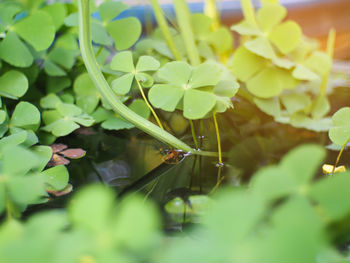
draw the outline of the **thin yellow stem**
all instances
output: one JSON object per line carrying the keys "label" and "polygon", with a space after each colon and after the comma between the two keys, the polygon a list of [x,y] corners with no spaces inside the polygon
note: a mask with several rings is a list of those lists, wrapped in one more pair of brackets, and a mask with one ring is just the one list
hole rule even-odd
{"label": "thin yellow stem", "polygon": [[338,155],[334,166],[333,167],[331,175],[334,175],[335,170],[339,163],[341,157],[345,148],[349,142],[350,141],[350,137],[342,147]]}
{"label": "thin yellow stem", "polygon": [[216,117],[215,112],[213,114],[213,118],[215,126],[216,133],[217,137],[218,150],[219,158],[218,156],[219,160],[219,164],[220,166],[223,162],[222,163],[222,158],[221,141],[220,136],[219,129]]}
{"label": "thin yellow stem", "polygon": [[153,108],[148,101],[145,95],[142,87],[139,81],[135,78],[136,81],[141,94],[146,104],[152,113],[152,114],[156,120],[158,124],[159,127],[164,130],[163,126],[160,121],[160,120],[157,115]]}
{"label": "thin yellow stem", "polygon": [[193,121],[191,120],[189,120],[190,125],[191,129],[191,131],[194,142],[196,149],[199,149],[197,140],[195,131]]}

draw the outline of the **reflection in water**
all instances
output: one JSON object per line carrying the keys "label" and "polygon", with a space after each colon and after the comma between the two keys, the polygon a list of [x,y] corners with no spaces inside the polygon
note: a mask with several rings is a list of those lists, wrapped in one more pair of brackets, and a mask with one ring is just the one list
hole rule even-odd
{"label": "reflection in water", "polygon": [[99,165],[94,164],[95,168],[98,173],[100,177],[106,185],[117,187],[124,187],[128,185],[132,182],[130,179],[131,174],[131,170],[129,165],[126,161],[122,160],[110,160],[105,162],[104,162],[97,164]]}

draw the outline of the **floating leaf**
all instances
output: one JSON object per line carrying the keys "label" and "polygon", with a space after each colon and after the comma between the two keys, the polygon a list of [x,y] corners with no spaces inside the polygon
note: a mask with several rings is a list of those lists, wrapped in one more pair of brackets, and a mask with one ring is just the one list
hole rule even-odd
{"label": "floating leaf", "polygon": [[159,108],[160,108],[166,111],[173,112],[181,99],[182,98],[184,93],[184,89],[180,87],[172,85],[166,84],[158,84],[153,86],[150,90],[148,95],[151,102],[154,107]]}
{"label": "floating leaf", "polygon": [[63,190],[67,185],[68,184],[69,176],[67,168],[63,165],[59,165],[45,170],[39,174],[44,177],[45,183],[46,183],[52,188],[59,191],[59,190]]}
{"label": "floating leaf", "polygon": [[260,26],[262,30],[266,32],[271,30],[274,27],[280,23],[285,17],[287,13],[287,9],[282,6],[278,4],[264,4],[262,8],[261,7],[257,13],[257,19]]}
{"label": "floating leaf", "polygon": [[129,17],[129,18],[120,19],[107,24],[106,28],[108,32],[114,40],[115,45],[116,49],[120,50],[124,50],[130,48],[139,38],[141,34],[141,28],[142,30],[141,24],[138,19],[137,19],[133,17]]}
{"label": "floating leaf", "polygon": [[332,118],[333,126],[329,131],[329,137],[333,143],[340,145],[343,145],[349,140],[350,136],[350,108],[348,107],[343,107],[334,114]]}
{"label": "floating leaf", "polygon": [[253,94],[258,97],[263,98],[268,98],[279,95],[285,87],[283,82],[279,77],[280,75],[285,74],[281,69],[273,68],[266,68],[260,72],[252,78],[247,81],[247,89]]}
{"label": "floating leaf", "polygon": [[317,182],[312,186],[311,191],[311,196],[318,204],[322,210],[330,220],[339,220],[346,216],[350,213],[350,199],[348,193],[348,187],[350,183],[350,178],[349,174],[340,174],[333,177],[329,177]]}
{"label": "floating leaf", "polygon": [[212,32],[210,32],[206,38],[207,42],[213,46],[215,51],[219,54],[222,54],[231,50],[233,46],[233,38],[231,32],[225,27],[219,27],[219,28]]}
{"label": "floating leaf", "polygon": [[266,99],[262,99],[254,97],[254,99],[253,97],[254,102],[258,108],[267,114],[275,117],[279,117],[281,114],[281,107],[279,99],[277,97]]}
{"label": "floating leaf", "polygon": [[241,35],[248,35],[257,36],[261,35],[261,31],[257,28],[248,23],[247,21],[243,20],[243,21],[235,25],[231,26],[231,30],[235,31]]}
{"label": "floating leaf", "polygon": [[248,41],[244,43],[244,47],[250,51],[260,56],[268,59],[272,59],[276,57],[276,55],[270,43],[266,37],[264,36],[260,36],[252,40]]}
{"label": "floating leaf", "polygon": [[14,99],[17,99],[25,94],[28,88],[28,81],[25,75],[22,73],[18,71],[14,70],[10,70],[4,74],[0,77],[0,96],[6,97]]}
{"label": "floating leaf", "polygon": [[46,49],[50,46],[54,39],[55,33],[55,27],[53,23],[52,18],[46,12],[42,11],[36,11],[36,12],[22,19],[13,26],[15,32],[22,38],[34,47],[37,51],[41,51]]}
{"label": "floating leaf", "polygon": [[319,76],[312,71],[306,67],[300,64],[298,64],[293,71],[292,74],[294,78],[301,80],[311,81],[319,79]]}
{"label": "floating leaf", "polygon": [[116,94],[122,95],[126,94],[130,91],[134,78],[134,74],[130,73],[128,73],[112,81],[111,86],[113,90]]}
{"label": "floating leaf", "polygon": [[70,70],[73,66],[75,62],[75,52],[70,50],[65,49],[63,48],[55,47],[49,52],[47,58],[61,67],[67,70]]}
{"label": "floating leaf", "polygon": [[15,108],[11,118],[10,125],[26,129],[36,131],[40,124],[40,113],[38,109],[32,104],[27,102],[21,101],[23,102],[18,103]]}
{"label": "floating leaf", "polygon": [[321,146],[315,145],[305,145],[301,146],[290,152],[284,157],[280,165],[284,170],[284,172],[294,178],[296,183],[300,184],[304,184],[310,181],[319,167],[326,155],[325,150]]}
{"label": "floating leaf", "polygon": [[153,71],[157,71],[160,66],[160,65],[159,61],[154,58],[150,56],[141,56],[138,60],[136,67],[136,71],[138,72]]}
{"label": "floating leaf", "polygon": [[168,63],[160,69],[158,70],[157,74],[160,79],[169,83],[177,85],[182,85],[187,83],[188,82],[191,75],[191,68],[187,63],[183,62],[175,62],[177,61]]}
{"label": "floating leaf", "polygon": [[74,202],[72,202],[68,208],[69,215],[71,219],[73,224],[90,230],[95,231],[104,229],[107,225],[107,219],[110,212],[112,208],[113,204],[114,197],[112,192],[100,185],[91,185],[78,193],[78,194],[74,196]]}
{"label": "floating leaf", "polygon": [[83,73],[76,78],[74,82],[73,88],[74,92],[76,95],[76,104],[85,112],[89,114],[93,112],[97,106],[100,100],[100,95],[89,75],[88,73]]}
{"label": "floating leaf", "polygon": [[29,67],[33,62],[33,57],[26,45],[20,40],[16,34],[16,33],[9,31],[11,32],[8,32],[5,39],[0,42],[0,58],[1,58],[8,63],[14,66],[19,67]]}
{"label": "floating leaf", "polygon": [[46,125],[42,129],[45,131],[50,132],[57,137],[61,136],[65,136],[69,134],[80,127],[78,124],[85,126],[91,126],[94,122],[93,118],[82,111],[80,107],[73,105],[75,104],[63,103],[55,94],[49,94],[49,95],[41,99],[40,103],[42,107],[52,109],[54,110],[49,110],[43,111],[42,116],[43,120]]}
{"label": "floating leaf", "polygon": [[196,88],[208,86],[212,86],[216,85],[219,81],[221,72],[220,68],[216,65],[212,63],[206,62],[207,63],[203,63],[198,66],[194,68],[193,67],[191,78],[189,81],[189,86],[192,88]]}
{"label": "floating leaf", "polygon": [[56,31],[63,25],[64,21],[65,18],[67,14],[67,10],[65,5],[63,3],[55,2],[57,3],[52,3],[54,4],[44,6],[41,10],[45,11],[46,12],[50,15],[55,26]]}
{"label": "floating leaf", "polygon": [[304,63],[305,66],[318,74],[322,76],[328,72],[329,72],[331,67],[331,62],[332,64],[330,57],[325,53],[318,51],[314,52],[313,52],[309,58],[308,57]]}
{"label": "floating leaf", "polygon": [[265,67],[266,62],[263,58],[249,51],[244,47],[243,46],[238,48],[234,54],[233,60],[232,63],[232,70],[235,75],[238,79],[242,81],[246,81],[254,75]]}
{"label": "floating leaf", "polygon": [[216,101],[215,97],[213,94],[199,90],[193,89],[187,89],[184,95],[184,117],[190,119],[200,119],[205,117],[205,115],[209,113],[215,105]]}
{"label": "floating leaf", "polygon": [[[169,62],[160,69],[157,72],[159,79],[169,84],[161,85],[156,85],[152,87],[149,93],[150,102],[156,107],[169,111],[173,110],[177,106],[182,109],[183,107],[183,113],[186,118],[197,119],[203,118],[207,114],[213,109],[216,103],[216,97],[210,87],[217,85],[221,77],[221,69],[217,65],[208,62],[192,68],[185,62]],[[219,97],[219,100],[227,105],[227,101]],[[210,88],[207,90],[200,90],[201,87]],[[181,100],[183,95],[183,104],[178,104]],[[233,86],[235,83],[233,80]]]}
{"label": "floating leaf", "polygon": [[270,32],[269,37],[269,38],[274,45],[284,54],[286,54],[294,50],[298,45],[301,39],[302,33],[300,26],[295,22],[293,21],[287,21],[277,26]]}
{"label": "floating leaf", "polygon": [[99,13],[101,17],[102,21],[107,22],[118,16],[121,13],[129,8],[125,3],[121,2],[103,2],[98,8]]}
{"label": "floating leaf", "polygon": [[330,110],[330,104],[327,98],[327,96],[318,96],[314,102],[313,103],[311,110],[311,114],[314,119],[319,119],[325,116]]}
{"label": "floating leaf", "polygon": [[292,114],[300,110],[302,110],[311,104],[311,100],[309,96],[305,94],[290,94],[286,95],[282,95],[281,97],[281,100],[283,104],[286,108],[289,114]]}
{"label": "floating leaf", "polygon": [[132,57],[132,53],[129,51],[125,51],[116,54],[113,58],[111,64],[111,68],[114,70],[123,72],[127,73],[116,79],[112,83],[112,89],[118,94],[123,95],[130,91],[134,78],[144,87],[149,87],[153,85],[153,78],[148,74],[143,72],[148,71],[154,71],[159,68],[160,64],[157,60],[150,56],[141,56],[138,61],[135,69]]}
{"label": "floating leaf", "polygon": [[46,59],[44,69],[46,73],[50,76],[58,77],[61,76],[65,76],[67,75],[65,71],[57,65],[51,61]]}

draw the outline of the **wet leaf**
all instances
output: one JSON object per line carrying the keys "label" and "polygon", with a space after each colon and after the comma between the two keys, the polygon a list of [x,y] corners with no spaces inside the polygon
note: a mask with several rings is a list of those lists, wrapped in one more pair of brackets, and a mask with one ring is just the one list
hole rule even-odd
{"label": "wet leaf", "polygon": [[276,55],[274,51],[272,46],[269,41],[265,36],[260,36],[252,40],[248,41],[244,43],[244,47],[250,51],[260,56],[268,59],[272,59],[276,57]]}
{"label": "wet leaf", "polygon": [[68,149],[60,152],[61,155],[62,153],[62,155],[71,159],[78,159],[84,157],[86,153],[86,151],[82,149],[78,148],[73,148],[75,149]]}
{"label": "wet leaf", "polygon": [[244,47],[243,46],[238,48],[234,54],[233,60],[232,63],[232,70],[235,75],[238,79],[242,81],[246,81],[253,76],[253,75],[262,70],[266,63],[264,59],[261,57],[251,52]]}
{"label": "wet leaf", "polygon": [[37,130],[40,124],[40,113],[39,111],[34,105],[23,101],[19,103],[16,106],[11,118],[10,124],[16,127],[18,127],[29,130],[33,130],[33,131]]}
{"label": "wet leaf", "polygon": [[271,30],[274,27],[280,23],[285,17],[287,13],[287,9],[282,6],[278,4],[265,4],[258,10],[257,15],[257,19],[260,26],[262,30],[266,32]]}
{"label": "wet leaf", "polygon": [[154,107],[159,108],[160,108],[166,111],[173,112],[181,99],[183,97],[184,91],[181,87],[175,86],[168,84],[155,84],[150,90],[149,94],[148,94],[150,102],[151,102]]}
{"label": "wet leaf", "polygon": [[62,190],[66,187],[68,183],[69,177],[68,171],[64,165],[60,165],[47,169],[42,172],[41,171],[41,176],[43,176],[46,183],[55,190],[59,190],[58,191]]}
{"label": "wet leaf", "polygon": [[25,94],[28,88],[28,81],[25,75],[22,73],[18,71],[14,70],[9,70],[11,71],[8,71],[0,77],[0,96],[6,97],[8,98],[17,99]]}
{"label": "wet leaf", "polygon": [[55,26],[56,31],[63,25],[64,21],[65,18],[67,14],[67,10],[65,5],[63,3],[55,2],[57,3],[52,3],[54,4],[44,6],[41,10],[45,11],[46,12],[50,15]]}
{"label": "wet leaf", "polygon": [[102,21],[107,22],[108,22],[119,15],[121,13],[129,8],[128,5],[127,5],[122,2],[103,2],[103,3],[99,5],[98,10],[101,17]]}
{"label": "wet leaf", "polygon": [[204,118],[206,114],[207,114],[212,110],[215,105],[216,102],[215,95],[211,93],[202,91],[201,90],[191,89],[187,89],[184,95],[184,117],[190,119],[199,119]]}
{"label": "wet leaf", "polygon": [[129,18],[120,19],[107,24],[106,28],[108,32],[114,40],[115,46],[117,50],[124,50],[129,48],[135,44],[135,43],[139,38],[141,34],[141,24],[138,19],[137,19],[133,17],[129,17]]}
{"label": "wet leaf", "polygon": [[22,38],[34,47],[36,51],[41,51],[48,48],[51,44],[54,39],[55,33],[55,26],[51,17],[46,12],[42,11],[36,11],[36,12],[22,19],[14,25],[14,31]]}
{"label": "wet leaf", "polygon": [[16,33],[9,31],[11,32],[8,32],[5,39],[0,42],[0,55],[1,59],[14,66],[19,67],[28,67],[32,64],[34,59],[32,55],[27,47],[19,38]]}
{"label": "wet leaf", "polygon": [[340,145],[343,145],[349,140],[350,136],[350,108],[348,107],[344,107],[339,110],[334,114],[332,118],[333,126],[329,131],[329,137],[333,143]]}

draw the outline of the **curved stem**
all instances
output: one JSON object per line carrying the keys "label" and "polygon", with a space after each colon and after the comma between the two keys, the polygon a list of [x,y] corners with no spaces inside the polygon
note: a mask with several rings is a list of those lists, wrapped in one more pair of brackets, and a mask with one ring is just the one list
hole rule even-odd
{"label": "curved stem", "polygon": [[335,170],[339,163],[341,157],[345,148],[346,147],[350,140],[350,138],[349,138],[342,147],[338,155],[335,163],[332,170],[331,175],[334,175]]}
{"label": "curved stem", "polygon": [[139,81],[135,78],[136,81],[140,92],[146,104],[152,113],[152,114],[156,120],[158,124],[159,127],[164,130],[163,126],[159,118],[153,108],[148,101],[145,95],[142,87]]}
{"label": "curved stem", "polygon": [[215,126],[216,133],[217,137],[218,150],[219,158],[218,156],[219,160],[219,165],[221,166],[223,162],[222,163],[222,158],[221,141],[220,136],[219,129],[216,117],[215,112],[213,114],[213,118]]}
{"label": "curved stem", "polygon": [[79,14],[79,41],[81,54],[88,72],[95,85],[99,90],[101,94],[107,101],[115,112],[117,113],[126,120],[133,124],[138,128],[161,141],[178,149],[195,154],[202,154],[199,152],[194,150],[189,146],[169,133],[163,130],[154,124],[138,115],[127,107],[120,101],[116,98],[108,83],[104,77],[96,60],[92,49],[90,17],[89,0],[78,0]]}

